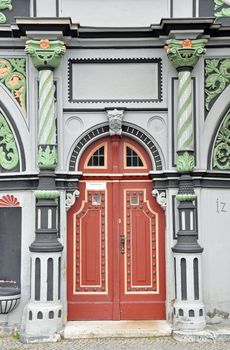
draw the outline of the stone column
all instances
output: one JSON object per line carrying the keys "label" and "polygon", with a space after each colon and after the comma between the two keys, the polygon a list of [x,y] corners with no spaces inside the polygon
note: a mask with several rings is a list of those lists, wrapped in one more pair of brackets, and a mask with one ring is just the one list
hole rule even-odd
{"label": "stone column", "polygon": [[22,341],[30,342],[38,340],[54,340],[58,337],[56,332],[62,328],[63,322],[63,308],[60,300],[61,268],[61,255],[63,248],[57,237],[58,229],[58,225],[57,214],[59,191],[56,190],[54,169],[55,170],[58,158],[57,149],[57,140],[56,119],[54,111],[54,89],[53,70],[59,65],[62,56],[65,52],[65,48],[63,42],[59,41],[51,41],[45,39],[39,41],[29,40],[26,44],[26,51],[31,57],[33,63],[39,72],[39,98],[38,131],[38,152],[37,157],[39,172],[39,183],[38,188],[35,192],[36,204],[36,216],[35,239],[30,247],[31,257],[31,296],[25,312],[25,330],[21,337]]}
{"label": "stone column", "polygon": [[177,124],[177,153],[176,164],[177,170],[180,174],[179,185],[179,190],[176,197],[179,202],[178,208],[179,224],[179,230],[177,233],[177,244],[171,249],[174,253],[175,289],[174,320],[174,324],[177,328],[184,329],[202,329],[205,325],[204,305],[202,301],[201,257],[203,250],[198,243],[198,230],[195,213],[196,209],[196,193],[195,195],[191,173],[193,172],[195,163],[194,158],[194,131],[192,85],[191,74],[192,70],[201,56],[205,53],[204,46],[208,40],[175,40],[171,39],[166,42],[166,47],[168,58],[178,71],[178,101]]}

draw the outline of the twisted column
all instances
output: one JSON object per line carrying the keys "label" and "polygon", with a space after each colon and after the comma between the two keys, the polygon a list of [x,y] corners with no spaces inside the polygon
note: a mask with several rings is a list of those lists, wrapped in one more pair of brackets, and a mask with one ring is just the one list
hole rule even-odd
{"label": "twisted column", "polygon": [[36,220],[35,239],[29,248],[31,253],[31,297],[25,311],[25,333],[21,333],[21,338],[27,342],[31,341],[35,341],[42,338],[46,340],[55,340],[55,333],[62,327],[63,317],[63,309],[60,292],[61,277],[60,273],[61,269],[61,256],[63,248],[57,237],[58,229],[58,198],[60,194],[56,189],[54,170],[57,164],[57,160],[56,119],[54,105],[54,85],[53,70],[59,65],[62,56],[65,52],[65,48],[62,41],[51,41],[45,39],[40,41],[28,40],[26,47],[26,51],[31,57],[33,63],[39,72],[39,91],[38,136],[38,152],[39,182],[38,189],[34,192],[36,199]]}
{"label": "twisted column", "polygon": [[54,91],[53,74],[53,70],[40,70],[39,73],[39,120],[38,143],[41,144],[52,144],[52,145],[56,144],[56,128],[55,124],[54,101]]}
{"label": "twisted column", "polygon": [[178,105],[177,126],[177,150],[193,150],[193,131],[192,98],[192,90],[191,75],[191,71],[186,70],[182,71],[179,71],[178,76],[179,83],[178,90]]}
{"label": "twisted column", "polygon": [[182,41],[178,40],[168,40],[166,48],[167,54],[169,59],[178,71],[178,102],[177,125],[177,157],[176,162],[177,170],[180,174],[178,195],[176,197],[179,203],[178,207],[179,229],[177,233],[177,242],[172,249],[174,253],[175,293],[175,302],[173,310],[174,318],[174,325],[180,329],[202,329],[205,325],[205,320],[204,305],[202,301],[201,257],[203,250],[198,243],[198,229],[196,219],[196,196],[191,175],[194,168],[194,157],[193,102],[191,73],[200,56],[205,53],[204,46],[207,40],[192,40],[187,39]]}

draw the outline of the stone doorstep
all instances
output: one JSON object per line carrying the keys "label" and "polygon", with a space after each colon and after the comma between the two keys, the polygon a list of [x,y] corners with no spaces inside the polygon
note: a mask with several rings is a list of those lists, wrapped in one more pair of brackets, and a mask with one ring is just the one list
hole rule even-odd
{"label": "stone doorstep", "polygon": [[156,337],[171,336],[172,329],[170,325],[167,321],[163,320],[155,321],[150,320],[146,321],[68,321],[63,331],[62,335],[64,339],[89,338],[98,338],[113,337],[111,338],[122,337],[128,338],[135,337]]}
{"label": "stone doorstep", "polygon": [[207,326],[202,330],[197,331],[195,330],[191,330],[187,331],[183,330],[173,330],[172,328],[172,336],[175,340],[179,341],[194,342],[221,341],[230,342],[230,320],[225,320],[227,321],[223,321],[218,324],[207,324]]}

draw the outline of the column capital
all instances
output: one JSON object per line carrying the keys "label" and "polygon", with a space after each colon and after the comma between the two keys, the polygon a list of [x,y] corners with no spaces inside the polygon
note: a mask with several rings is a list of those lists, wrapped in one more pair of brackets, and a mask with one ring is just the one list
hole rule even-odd
{"label": "column capital", "polygon": [[206,53],[205,45],[208,41],[205,39],[189,40],[191,39],[180,40],[170,39],[166,41],[165,49],[170,62],[174,65],[177,70],[186,70],[184,69],[192,70],[195,66],[201,56]]}
{"label": "column capital", "polygon": [[61,59],[64,54],[66,50],[66,48],[63,41],[58,40],[40,39],[42,40],[28,40],[26,43],[26,47],[25,49],[26,53],[30,55],[34,66],[38,69],[47,69],[54,70],[60,63]]}

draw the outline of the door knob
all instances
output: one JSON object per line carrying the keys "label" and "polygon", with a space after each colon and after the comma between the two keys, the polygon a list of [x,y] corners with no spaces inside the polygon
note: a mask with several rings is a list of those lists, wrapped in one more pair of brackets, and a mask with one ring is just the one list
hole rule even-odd
{"label": "door knob", "polygon": [[125,252],[125,239],[126,239],[125,235],[120,235],[120,240],[121,254],[124,254]]}

